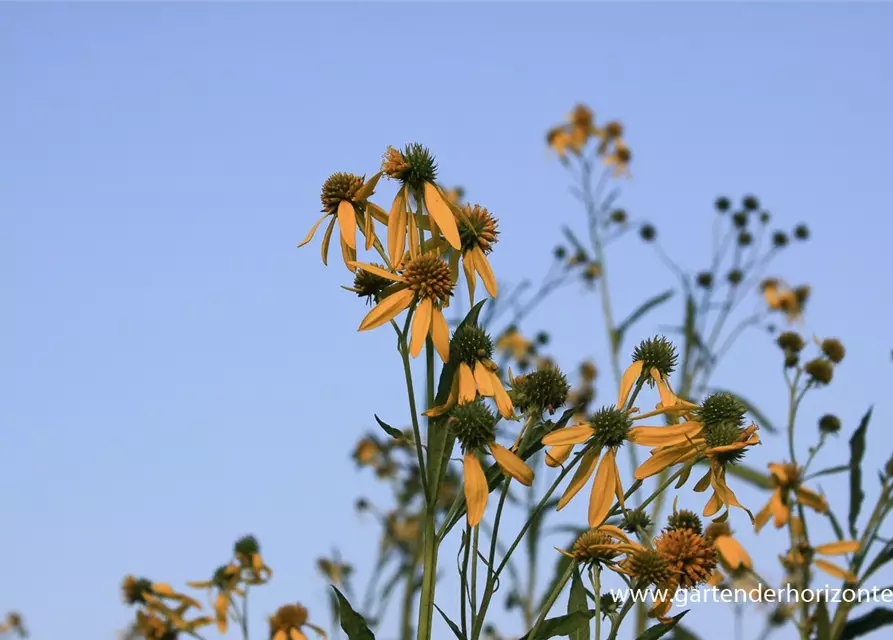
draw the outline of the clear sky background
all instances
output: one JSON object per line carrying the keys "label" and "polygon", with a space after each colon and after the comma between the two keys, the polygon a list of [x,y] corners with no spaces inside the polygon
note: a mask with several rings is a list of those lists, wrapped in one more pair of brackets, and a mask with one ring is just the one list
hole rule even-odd
{"label": "clear sky background", "polygon": [[[876,495],[873,471],[891,455],[890,223],[893,90],[893,5],[855,4],[248,4],[0,5],[0,284],[2,291],[0,382],[0,609],[20,609],[36,638],[112,638],[131,615],[120,603],[119,580],[130,572],[177,584],[202,577],[227,558],[237,535],[256,533],[276,578],[253,605],[255,636],[278,604],[299,599],[327,626],[326,592],[314,560],[338,546],[367,578],[378,529],[354,515],[353,499],[373,490],[348,455],[376,411],[394,423],[407,422],[400,367],[387,332],[355,333],[365,307],[338,287],[350,281],[336,258],[328,269],[319,264],[318,247],[294,248],[318,215],[320,185],[333,170],[373,173],[386,146],[420,140],[436,153],[445,184],[459,184],[500,217],[502,237],[491,263],[505,283],[543,273],[563,224],[583,224],[561,167],[544,149],[544,132],[581,100],[626,125],[635,165],[621,202],[633,216],[653,220],[672,253],[691,269],[706,266],[714,197],[756,192],[781,226],[809,223],[814,240],[785,254],[773,271],[814,286],[806,330],[842,338],[849,352],[831,387],[810,397],[802,412],[800,452],[811,442],[816,418],[829,410],[841,414],[848,435],[820,455],[821,467],[847,461],[846,438],[870,404],[877,403],[865,462],[869,505]],[[608,370],[597,300],[572,287],[543,306],[526,326],[553,330],[552,353],[569,366],[588,354]],[[736,348],[716,376],[779,417],[786,407],[777,351],[763,334],[754,333]],[[635,238],[612,254],[618,316],[674,282]],[[782,534],[764,532],[755,555],[766,576],[781,577],[772,549],[783,549]],[[702,605],[688,616],[693,629],[714,629],[731,614],[717,605]],[[770,438],[748,461],[761,466],[782,456],[782,439]],[[822,485],[839,510],[847,510],[843,475]],[[679,314],[671,305],[640,326],[642,338]],[[768,496],[742,488],[738,495],[757,508]],[[741,514],[735,516],[741,539],[756,545]],[[568,510],[571,522],[584,518],[585,500]],[[762,623],[750,617],[744,638],[755,638]],[[449,586],[439,600],[450,611],[457,599]],[[602,376],[603,397],[611,397],[609,375]]]}

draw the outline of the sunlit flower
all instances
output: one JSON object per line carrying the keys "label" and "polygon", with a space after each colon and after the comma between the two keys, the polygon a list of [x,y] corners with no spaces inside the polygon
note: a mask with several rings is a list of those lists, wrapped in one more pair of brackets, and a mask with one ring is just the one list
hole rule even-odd
{"label": "sunlit flower", "polygon": [[243,591],[238,587],[241,577],[241,566],[229,563],[218,568],[210,580],[204,581],[191,581],[186,584],[193,588],[208,589],[209,593],[209,599],[213,597],[212,605],[215,613],[215,620],[220,633],[225,634],[227,629],[228,613],[231,606],[233,594],[244,595]]}
{"label": "sunlit flower", "polygon": [[630,432],[630,439],[638,444],[655,447],[651,452],[651,456],[633,474],[638,479],[644,479],[680,463],[688,462],[702,455],[708,458],[710,465],[708,471],[695,486],[695,491],[700,492],[712,487],[713,493],[704,510],[704,516],[714,516],[721,508],[734,506],[743,509],[753,519],[751,512],[741,504],[726,482],[726,465],[740,459],[746,448],[760,443],[756,424],[743,428],[746,409],[735,397],[725,393],[717,393],[708,397],[693,413],[697,419],[666,427],[640,427]]}
{"label": "sunlit flower", "polygon": [[375,241],[375,235],[372,210],[367,210],[367,200],[372,194],[380,176],[376,175],[366,183],[365,178],[350,173],[338,172],[330,176],[323,185],[321,196],[323,214],[313,226],[305,238],[297,247],[303,246],[311,241],[320,225],[327,217],[332,217],[324,234],[321,250],[323,263],[327,264],[329,246],[334,227],[337,221],[340,231],[342,252],[345,264],[350,268],[350,263],[356,259],[356,239],[357,229],[361,228],[366,240],[366,249],[372,247]]}
{"label": "sunlit flower", "polygon": [[476,401],[478,392],[482,397],[493,397],[500,413],[504,418],[511,418],[514,414],[513,404],[497,373],[497,367],[493,360],[493,344],[488,334],[477,325],[465,324],[458,328],[449,343],[449,361],[458,363],[453,378],[450,392],[444,404],[429,409],[423,413],[429,417],[438,417],[457,404],[465,404]]}
{"label": "sunlit flower", "polygon": [[705,538],[713,543],[719,554],[719,558],[724,567],[730,571],[736,571],[740,569],[753,569],[752,560],[747,552],[738,540],[734,538],[727,522],[713,522],[707,528]]}
{"label": "sunlit flower", "polygon": [[419,257],[419,223],[411,209],[411,197],[418,203],[423,203],[428,214],[427,225],[435,242],[439,242],[439,234],[443,235],[450,246],[457,250],[462,248],[454,209],[436,182],[437,166],[429,150],[420,144],[415,143],[406,146],[402,152],[390,146],[383,157],[382,173],[401,182],[401,186],[392,205],[388,220],[388,254],[392,265],[396,267],[402,263],[408,234],[410,258]]}
{"label": "sunlit flower", "polygon": [[804,308],[809,296],[810,288],[806,285],[793,289],[784,281],[774,278],[763,280],[761,285],[765,300],[770,310],[779,311],[785,314],[789,322],[799,322],[802,318]]}
{"label": "sunlit flower", "polygon": [[320,637],[325,639],[326,635],[324,630],[308,621],[308,614],[307,609],[299,604],[291,604],[280,607],[273,616],[269,618],[271,640],[308,640],[303,630],[305,627],[311,629]]}
{"label": "sunlit flower", "polygon": [[612,152],[606,156],[604,161],[606,165],[613,168],[613,173],[615,177],[627,177],[630,175],[629,166],[631,159],[631,152],[628,146],[620,140],[614,141],[614,148]]}
{"label": "sunlit flower", "polygon": [[802,485],[802,470],[797,465],[790,463],[770,463],[769,468],[775,487],[768,503],[757,514],[755,518],[755,527],[758,532],[772,518],[776,528],[781,528],[788,524],[791,516],[791,507],[794,502],[810,508],[819,513],[827,513],[828,505],[824,497],[812,490]]}
{"label": "sunlit flower", "polygon": [[495,442],[497,419],[481,401],[477,399],[474,403],[456,406],[451,410],[447,425],[461,445],[463,451],[464,491],[466,500],[468,524],[473,527],[479,524],[484,514],[489,494],[488,482],[480,462],[479,456],[489,451],[502,471],[526,486],[532,486],[534,473],[524,461],[510,450]]}
{"label": "sunlit flower", "polygon": [[261,555],[259,543],[254,536],[248,535],[237,540],[234,546],[234,550],[235,558],[242,568],[247,569],[253,574],[251,579],[248,580],[249,584],[258,584],[269,580],[272,575],[272,570],[265,563]]}
{"label": "sunlit flower", "polygon": [[713,576],[717,563],[716,549],[710,541],[691,529],[678,529],[664,532],[653,541],[657,552],[667,560],[670,576],[663,585],[658,585],[659,592],[663,587],[669,598],[663,601],[658,597],[648,614],[664,621],[672,603],[672,596],[678,590],[690,590],[699,585],[708,583]]}
{"label": "sunlit flower", "polygon": [[516,327],[510,327],[496,340],[496,347],[498,351],[505,353],[516,360],[524,360],[531,354],[533,347],[533,343],[522,335]]}
{"label": "sunlit flower", "polygon": [[601,526],[587,530],[578,537],[569,551],[558,549],[560,553],[582,564],[593,564],[603,567],[607,567],[620,572],[619,565],[621,556],[628,553],[635,553],[642,550],[642,546],[631,540],[621,529],[612,525],[602,524]]}
{"label": "sunlit flower", "polygon": [[497,219],[487,209],[475,204],[474,206],[466,205],[464,210],[465,216],[459,220],[458,226],[461,243],[461,250],[452,252],[450,259],[451,268],[454,272],[454,279],[457,279],[458,263],[461,260],[469,291],[469,297],[473,301],[477,275],[479,275],[488,293],[494,298],[497,294],[497,283],[487,257],[498,240]]}
{"label": "sunlit flower", "polygon": [[354,450],[353,457],[359,466],[364,466],[371,465],[378,457],[380,453],[380,449],[377,443],[370,438],[365,437],[358,442]]}
{"label": "sunlit flower", "polygon": [[634,579],[638,589],[644,589],[652,586],[656,588],[654,595],[654,604],[648,612],[650,616],[664,618],[672,605],[672,597],[676,590],[671,588],[671,582],[674,576],[669,559],[655,548],[644,548],[629,554],[619,568],[619,572],[627,574]]}
{"label": "sunlit flower", "polygon": [[426,254],[414,259],[402,270],[402,275],[392,273],[373,265],[357,263],[358,267],[399,284],[370,311],[360,324],[359,331],[374,329],[390,321],[413,304],[417,302],[412,323],[409,348],[413,357],[418,356],[429,334],[443,362],[449,361],[449,327],[441,309],[447,306],[455,285],[446,262],[432,255]]}
{"label": "sunlit flower", "polygon": [[813,564],[824,572],[848,582],[855,582],[859,579],[850,571],[824,559],[815,557],[816,554],[828,556],[837,556],[859,551],[860,543],[854,540],[843,540],[813,547],[803,544],[797,546],[788,553],[786,561],[797,566],[802,566],[806,564]]}

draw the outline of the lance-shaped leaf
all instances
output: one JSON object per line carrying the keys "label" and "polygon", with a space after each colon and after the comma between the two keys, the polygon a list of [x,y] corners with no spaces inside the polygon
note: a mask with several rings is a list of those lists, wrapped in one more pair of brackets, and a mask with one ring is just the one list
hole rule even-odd
{"label": "lance-shaped leaf", "polygon": [[[580,576],[579,570],[575,570],[573,574],[569,595],[567,609],[568,616],[578,612],[584,612],[588,615],[589,610],[587,593]],[[589,623],[578,627],[572,632],[569,635],[570,640],[590,640],[590,628]]]}
{"label": "lance-shaped leaf", "polygon": [[376,415],[374,413],[374,418],[382,429],[389,435],[393,438],[397,440],[404,440],[405,438],[403,432],[389,425],[383,421]]}
{"label": "lance-shaped leaf", "polygon": [[869,409],[860,422],[850,441],[850,502],[848,520],[850,534],[853,538],[857,538],[856,522],[858,518],[865,495],[862,486],[862,480],[861,463],[864,456],[866,431],[871,417],[872,409]]}
{"label": "lance-shaped leaf", "polygon": [[669,633],[688,612],[688,609],[674,616],[666,623],[660,623],[649,628],[636,639],[638,640],[656,640]]}
{"label": "lance-shaped leaf", "polygon": [[570,636],[582,626],[588,626],[589,622],[594,615],[594,611],[578,611],[572,614],[569,614],[547,619],[543,621],[535,635],[530,635],[530,631],[520,639],[522,640],[545,640],[556,637],[565,637]]}
{"label": "lance-shaped leaf", "polygon": [[338,598],[340,611],[341,627],[347,636],[349,640],[375,640],[374,634],[370,631],[364,618],[353,609],[348,601],[340,591],[335,586],[331,586]]}
{"label": "lance-shaped leaf", "polygon": [[877,607],[868,613],[854,619],[850,620],[845,624],[839,640],[849,640],[866,635],[871,632],[884,626],[893,624],[893,610],[883,607]]}
{"label": "lance-shaped leaf", "polygon": [[434,604],[435,607],[440,614],[444,620],[448,625],[458,640],[466,640],[466,637],[456,623],[451,620],[443,611],[440,607]]}

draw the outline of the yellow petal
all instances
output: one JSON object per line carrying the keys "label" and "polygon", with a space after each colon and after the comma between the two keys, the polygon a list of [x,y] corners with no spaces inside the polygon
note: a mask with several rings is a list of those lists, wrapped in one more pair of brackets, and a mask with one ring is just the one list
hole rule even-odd
{"label": "yellow petal", "polygon": [[488,445],[493,456],[500,468],[522,484],[528,487],[532,485],[534,478],[534,473],[524,461],[514,453],[496,442],[492,442]]}
{"label": "yellow petal", "polygon": [[468,525],[477,526],[480,522],[485,511],[489,492],[485,475],[478,459],[472,452],[466,452],[463,463],[464,469],[464,490],[467,506]]}
{"label": "yellow petal", "polygon": [[546,465],[553,468],[562,465],[570,455],[575,445],[554,445],[547,450],[545,456]]}
{"label": "yellow petal", "polygon": [[741,567],[752,568],[752,562],[746,551],[739,542],[730,536],[723,535],[715,538],[714,542],[722,557],[729,566],[733,569],[737,569]]}
{"label": "yellow petal", "polygon": [[399,283],[404,283],[407,281],[404,277],[372,264],[359,262],[353,262],[352,266],[360,269],[365,272]]}
{"label": "yellow petal", "polygon": [[542,442],[545,446],[582,444],[595,434],[595,432],[592,427],[586,424],[582,424],[574,426],[565,427],[552,432],[543,437]]}
{"label": "yellow petal", "polygon": [[371,202],[367,202],[366,205],[367,212],[371,212],[374,219],[380,223],[387,225],[389,221],[388,214],[380,207]]}
{"label": "yellow petal", "polygon": [[617,479],[617,471],[613,449],[608,449],[601,461],[592,488],[589,507],[589,521],[590,527],[597,527],[604,521],[614,501]]}
{"label": "yellow petal", "polygon": [[857,552],[860,547],[860,543],[855,540],[846,540],[820,545],[815,547],[815,552],[824,555],[838,555]]}
{"label": "yellow petal", "polygon": [[335,225],[337,221],[337,219],[334,215],[326,229],[321,246],[321,255],[323,264],[327,266],[328,253],[330,242]]}
{"label": "yellow petal", "polygon": [[826,513],[828,510],[828,505],[824,497],[805,487],[799,487],[795,489],[795,495],[798,502],[803,505],[811,508],[820,513]]}
{"label": "yellow petal", "polygon": [[276,632],[273,637],[272,640],[288,640],[287,632],[284,630],[279,629],[281,630],[276,631]]}
{"label": "yellow petal", "polygon": [[307,244],[313,237],[317,229],[324,219],[330,214],[324,213],[317,221],[312,227],[309,232],[305,238],[302,242],[298,244],[298,247],[301,247]]}
{"label": "yellow petal", "polygon": [[352,265],[356,260],[356,249],[349,247],[342,238],[339,243],[341,248],[343,260],[345,264],[353,274],[356,270]]}
{"label": "yellow petal", "polygon": [[495,372],[490,372],[494,393],[494,399],[500,414],[505,418],[511,418],[514,413],[514,407],[510,397],[503,387],[502,384]]}
{"label": "yellow petal", "polygon": [[293,626],[289,631],[289,640],[307,640],[306,636],[303,632]]}
{"label": "yellow petal", "polygon": [[475,365],[474,372],[474,378],[479,392],[482,396],[491,397],[494,395],[493,382],[492,384],[491,372],[482,364],[479,362]]}
{"label": "yellow petal", "polygon": [[414,296],[414,292],[410,289],[404,289],[393,294],[387,297],[376,305],[366,316],[360,324],[359,331],[370,330],[388,322],[404,310],[410,306]]}
{"label": "yellow petal", "polygon": [[430,408],[422,413],[423,415],[430,418],[433,417],[438,417],[444,414],[451,408],[456,405],[458,399],[459,377],[457,372],[453,377],[450,392],[446,401],[441,405]]}
{"label": "yellow petal", "polygon": [[637,469],[634,474],[634,478],[642,480],[658,473],[678,463],[688,460],[696,455],[697,451],[689,447],[674,447],[656,452]]}
{"label": "yellow petal", "polygon": [[707,503],[703,512],[704,517],[710,517],[717,513],[722,507],[723,503],[718,494],[715,490],[714,491]]}
{"label": "yellow petal", "polygon": [[816,558],[814,561],[816,566],[831,575],[849,582],[856,582],[858,578],[854,574],[840,567],[822,559]]}
{"label": "yellow petal", "polygon": [[759,511],[755,517],[755,531],[758,532],[762,529],[771,517],[772,501],[771,500]]}
{"label": "yellow petal", "polygon": [[408,232],[409,252],[412,259],[417,258],[420,254],[418,228],[416,218],[412,213],[409,213],[407,222]]}
{"label": "yellow petal", "polygon": [[337,211],[338,221],[342,238],[347,245],[352,249],[356,249],[356,234],[357,230],[356,219],[356,212],[352,202],[343,199],[339,204]]}
{"label": "yellow petal", "polygon": [[372,248],[375,240],[375,234],[373,218],[368,211],[364,215],[364,225],[363,234],[366,239],[365,248],[367,251]]}
{"label": "yellow petal", "polygon": [[474,262],[474,254],[470,252],[467,252],[462,255],[462,264],[466,279],[471,304],[474,304],[474,297],[476,282],[476,278]]}
{"label": "yellow petal", "polygon": [[174,591],[170,585],[166,583],[153,583],[152,586],[152,590],[156,595],[168,597],[175,595]]}
{"label": "yellow petal", "polygon": [[497,283],[494,274],[486,256],[478,245],[472,251],[474,255],[474,264],[487,290],[491,297],[497,297]]}
{"label": "yellow petal", "polygon": [[403,257],[406,238],[407,214],[405,203],[405,192],[402,188],[398,193],[393,202],[388,221],[388,251],[391,264],[396,268],[400,263]]}
{"label": "yellow petal", "polygon": [[374,192],[374,190],[382,175],[380,170],[379,172],[372,176],[353,196],[358,200],[367,200]]}
{"label": "yellow petal", "polygon": [[683,423],[665,427],[651,426],[639,426],[631,428],[628,432],[628,439],[637,444],[647,446],[664,446],[686,443],[703,428],[700,422],[685,422]]}
{"label": "yellow petal", "polygon": [[459,404],[465,404],[474,401],[476,396],[476,387],[473,373],[469,365],[465,362],[461,362],[458,369],[459,387]]}
{"label": "yellow petal", "polygon": [[444,363],[448,362],[450,353],[449,345],[450,337],[449,328],[445,317],[440,309],[434,308],[432,314],[431,334],[434,345]]}
{"label": "yellow petal", "polygon": [[616,407],[619,411],[624,409],[628,398],[633,386],[641,376],[643,368],[643,361],[635,361],[629,366],[623,374],[621,380],[619,393]]}
{"label": "yellow petal", "polygon": [[461,243],[454,215],[440,193],[436,186],[427,181],[424,186],[424,196],[426,205],[429,213],[434,222],[438,225],[445,239],[456,249],[461,249]]}
{"label": "yellow petal", "polygon": [[579,492],[589,479],[594,471],[599,458],[600,451],[594,448],[584,454],[580,463],[565,492],[562,496],[557,506],[557,510],[560,510]]}
{"label": "yellow petal", "polygon": [[411,329],[410,352],[413,357],[417,357],[421,351],[428,335],[431,324],[433,308],[433,304],[430,298],[426,298],[416,307]]}

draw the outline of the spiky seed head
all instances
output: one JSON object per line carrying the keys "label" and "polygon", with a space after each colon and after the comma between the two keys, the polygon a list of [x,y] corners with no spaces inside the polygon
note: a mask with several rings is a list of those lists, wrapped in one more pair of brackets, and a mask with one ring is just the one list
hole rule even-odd
{"label": "spiky seed head", "polygon": [[734,226],[739,229],[742,229],[746,227],[748,223],[748,216],[746,211],[740,211],[733,214],[732,218]]}
{"label": "spiky seed head", "polygon": [[511,392],[512,402],[523,411],[533,410],[539,412],[548,411],[552,413],[564,404],[567,400],[570,387],[566,377],[557,366],[548,364],[529,374],[515,379]]}
{"label": "spiky seed head", "polygon": [[405,146],[401,152],[390,146],[383,157],[382,171],[388,176],[401,182],[416,191],[421,191],[426,183],[435,183],[437,175],[437,165],[433,156],[428,148],[418,143],[412,143]]}
{"label": "spiky seed head", "polygon": [[743,247],[748,246],[753,243],[753,237],[751,233],[746,230],[742,230],[738,235],[737,241],[739,245]]}
{"label": "spiky seed head", "polygon": [[794,235],[796,239],[801,240],[807,240],[809,237],[809,231],[808,227],[804,224],[800,224],[795,227],[794,231]]}
{"label": "spiky seed head", "polygon": [[462,251],[466,252],[478,247],[486,254],[490,253],[498,240],[498,221],[486,208],[477,205],[465,205],[465,218],[458,218],[458,229]]}
{"label": "spiky seed head", "polygon": [[405,269],[404,274],[410,288],[417,293],[418,298],[430,298],[434,303],[445,304],[453,294],[454,285],[448,264],[443,260],[431,254],[422,254],[411,261]]}
{"label": "spiky seed head", "polygon": [[[371,272],[358,268],[355,274],[353,288],[357,295],[362,298],[367,298],[370,302],[376,300],[387,287],[394,283],[390,280]],[[376,266],[384,269],[383,265],[372,263]]]}
{"label": "spiky seed head", "polygon": [[820,419],[818,423],[819,429],[821,433],[830,434],[834,434],[839,432],[841,428],[841,421],[836,415],[830,414],[825,414]]}
{"label": "spiky seed head", "polygon": [[724,212],[728,211],[731,205],[730,199],[726,197],[718,197],[715,202],[715,207],[718,212]]}
{"label": "spiky seed head", "polygon": [[838,363],[842,361],[846,352],[844,347],[840,341],[834,338],[823,339],[821,343],[821,349],[825,356],[834,363]]}
{"label": "spiky seed head", "polygon": [[742,205],[746,210],[753,211],[759,209],[759,201],[755,196],[751,195],[746,195],[742,200]]}
{"label": "spiky seed head", "polygon": [[604,131],[607,138],[612,139],[622,138],[624,130],[621,122],[617,121],[610,121],[604,125]]}
{"label": "spiky seed head", "polygon": [[603,447],[616,448],[622,445],[632,424],[627,414],[612,405],[600,409],[591,416],[589,422],[595,433],[594,438]]}
{"label": "spiky seed head", "polygon": [[364,178],[351,173],[342,172],[338,172],[333,174],[324,182],[321,193],[322,211],[331,214],[336,213],[339,205],[342,201],[347,201],[352,202],[357,191],[363,186]]}
{"label": "spiky seed head", "polygon": [[676,369],[677,357],[675,346],[664,336],[656,336],[642,341],[635,349],[632,356],[632,361],[643,361],[643,376],[648,376],[648,380],[653,384],[650,374],[651,369],[657,369],[662,378],[667,378]]}
{"label": "spiky seed head", "polygon": [[731,536],[732,534],[731,528],[727,522],[711,522],[708,526],[704,535],[705,539],[712,541],[721,536]]}
{"label": "spiky seed head", "polygon": [[498,419],[481,400],[477,399],[473,402],[451,408],[447,422],[448,427],[459,441],[465,451],[481,452],[488,443],[494,440],[496,424]]}
{"label": "spiky seed head", "polygon": [[247,535],[235,541],[234,550],[235,554],[250,557],[260,552],[260,547],[257,538],[252,535]]}
{"label": "spiky seed head", "polygon": [[829,361],[823,358],[817,358],[807,363],[804,368],[806,372],[816,384],[826,385],[830,383],[833,377],[833,366]]}
{"label": "spiky seed head", "polygon": [[777,231],[773,233],[772,240],[773,244],[776,248],[782,248],[786,246],[789,241],[788,237],[786,233],[782,231]]}
{"label": "spiky seed head", "polygon": [[625,512],[620,526],[625,531],[629,533],[636,533],[640,531],[648,531],[652,526],[652,521],[647,512],[641,509],[633,509]]}
{"label": "spiky seed head", "polygon": [[672,573],[668,559],[656,550],[646,548],[629,555],[626,564],[626,568],[634,578],[638,580],[642,585],[659,585],[666,584],[671,577]]}
{"label": "spiky seed head", "polygon": [[145,595],[151,593],[151,589],[152,585],[151,581],[145,578],[137,578],[132,575],[127,575],[123,581],[121,587],[123,599],[126,604],[131,605],[145,602]]}
{"label": "spiky seed head", "polygon": [[713,283],[713,274],[709,272],[702,272],[697,275],[697,283],[700,287],[705,288],[710,288]]}
{"label": "spiky seed head", "polygon": [[791,331],[785,331],[779,335],[776,341],[779,347],[785,351],[794,352],[799,352],[805,348],[806,344],[803,338],[798,333]]}
{"label": "spiky seed head", "polygon": [[591,529],[582,533],[575,542],[570,552],[579,563],[598,563],[602,564],[610,562],[617,558],[622,553],[617,547],[617,542],[606,533],[598,529]]}
{"label": "spiky seed head", "polygon": [[457,362],[463,362],[473,367],[478,360],[489,360],[493,358],[494,348],[492,340],[485,330],[474,324],[464,324],[455,331],[450,343],[450,360]]}
{"label": "spiky seed head", "polygon": [[308,621],[308,613],[307,609],[299,604],[291,604],[280,607],[270,619],[271,635],[279,631],[284,631],[287,633],[292,629],[300,630],[303,625]]}
{"label": "spiky seed head", "polygon": [[669,516],[667,521],[666,530],[671,531],[679,529],[689,529],[698,534],[703,534],[703,525],[701,519],[697,513],[689,510],[680,510],[673,513]]}
{"label": "spiky seed head", "polygon": [[644,242],[649,242],[653,241],[656,237],[657,233],[656,229],[653,225],[649,224],[644,224],[640,229],[640,236]]}
{"label": "spiky seed head", "polygon": [[707,429],[714,425],[730,423],[740,428],[745,422],[745,415],[747,410],[743,403],[733,395],[727,392],[715,392],[705,398],[696,411],[697,418]]}
{"label": "spiky seed head", "polygon": [[667,559],[670,569],[673,574],[673,582],[682,589],[689,589],[707,582],[717,565],[717,556],[715,546],[703,537],[690,529],[679,529],[671,531],[666,531],[654,541],[656,550]]}
{"label": "spiky seed head", "polygon": [[743,278],[743,272],[738,269],[734,269],[729,272],[727,277],[728,281],[731,285],[736,286],[742,282]]}

